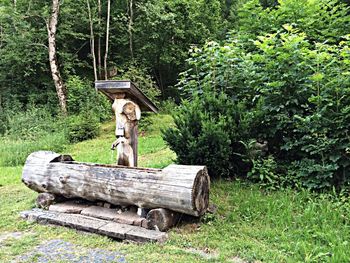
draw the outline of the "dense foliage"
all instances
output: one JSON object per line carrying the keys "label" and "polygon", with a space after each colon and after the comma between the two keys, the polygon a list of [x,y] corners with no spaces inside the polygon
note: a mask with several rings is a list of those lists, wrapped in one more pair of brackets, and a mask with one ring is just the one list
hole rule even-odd
{"label": "dense foliage", "polygon": [[[50,1],[17,1],[3,0],[0,9],[0,132],[6,141],[21,138],[21,144],[34,151],[35,147],[57,149],[62,142],[74,142],[97,136],[100,122],[111,117],[110,101],[93,90],[92,44],[94,44],[98,78],[121,79],[131,79],[153,100],[169,110],[175,104],[162,101],[170,95],[178,101],[180,93],[187,99],[174,115],[175,126],[163,132],[165,138],[182,163],[207,164],[213,176],[244,176],[272,187],[287,185],[301,186],[317,189],[343,185],[349,183],[349,115],[350,13],[348,0],[229,0],[198,1],[180,0],[165,1],[145,0],[111,1],[108,62],[106,73],[103,66],[106,45],[107,1],[61,1],[57,36],[57,57],[62,77],[68,93],[68,119],[60,117],[48,59],[46,24],[50,15]],[[48,141],[49,134],[57,134],[56,144]],[[35,146],[35,141],[41,138],[45,145]],[[91,41],[91,25],[93,30],[94,41]]]}
{"label": "dense foliage", "polygon": [[[233,27],[231,22],[235,18],[229,14],[240,1],[228,1],[212,0],[209,4],[204,0],[194,1],[185,0],[167,1],[159,1],[151,0],[133,1],[133,17],[130,16],[130,1],[111,1],[111,14],[109,48],[109,52],[107,56],[107,69],[109,77],[123,78],[121,72],[127,70],[132,65],[136,65],[142,71],[151,76],[160,88],[164,97],[175,95],[170,86],[175,84],[178,72],[184,69],[184,63],[191,45],[203,44],[208,38],[217,39],[223,36],[228,29]],[[2,0],[0,8],[0,104],[3,105],[14,96],[25,105],[29,103],[55,105],[56,98],[48,61],[46,24],[50,13],[50,1],[16,1]],[[92,88],[93,75],[90,42],[90,24],[86,0],[66,0],[60,2],[60,11],[58,25],[57,40],[58,62],[65,82],[70,76],[79,76],[88,80],[86,88]],[[99,13],[98,2],[90,0],[90,4],[95,40],[96,60],[104,60],[106,40],[106,29],[107,1],[101,1],[101,9]],[[98,70],[100,79],[104,79],[103,64]]]}
{"label": "dense foliage", "polygon": [[211,177],[227,176],[233,171],[240,173],[244,172],[244,166],[240,157],[245,153],[244,145],[239,141],[247,136],[247,116],[244,106],[239,103],[234,103],[225,93],[205,92],[200,96],[196,95],[191,102],[184,102],[181,108],[174,115],[174,121],[177,128],[169,129],[164,131],[164,138],[177,154],[178,161],[183,164],[203,164],[208,166]]}
{"label": "dense foliage", "polygon": [[[68,95],[68,114],[71,115],[65,126],[75,131],[65,133],[68,140],[73,141],[85,138],[73,126],[87,125],[87,117],[94,120],[90,128],[96,130],[95,121],[103,121],[111,117],[111,105],[102,95],[97,95],[93,87],[94,76],[91,49],[93,43],[96,58],[98,78],[105,79],[105,72],[109,79],[130,79],[136,83],[142,91],[156,103],[166,106],[161,100],[168,97],[176,97],[179,93],[172,87],[176,82],[178,72],[185,69],[185,60],[191,45],[202,45],[208,38],[221,39],[236,19],[231,13],[242,1],[229,1],[215,0],[208,3],[202,0],[196,1],[183,0],[167,1],[143,0],[111,1],[109,36],[109,51],[106,55],[107,72],[104,71],[104,61],[106,45],[107,15],[107,1],[64,0],[60,2],[60,8],[56,43],[58,64]],[[27,123],[34,131],[43,128],[34,119],[42,120],[40,110],[54,119],[59,118],[58,102],[48,60],[48,40],[47,25],[51,11],[51,1],[18,1],[2,0],[0,9],[0,134],[7,136],[18,133],[12,119],[16,119],[18,111],[31,117]],[[94,38],[92,43],[90,26],[92,26]],[[42,109],[33,113],[32,108]],[[53,123],[47,120],[47,125]]]}
{"label": "dense foliage", "polygon": [[[221,140],[219,148],[231,147],[231,154],[235,154],[237,148],[232,146],[244,139],[246,153],[242,155],[242,161],[247,160],[247,166],[253,166],[247,177],[273,187],[284,185],[302,186],[314,189],[327,188],[334,185],[341,186],[350,182],[350,138],[348,134],[350,111],[350,73],[349,69],[350,59],[349,23],[350,19],[347,8],[335,1],[299,1],[305,4],[302,9],[295,7],[300,2],[285,0],[273,9],[263,9],[256,0],[248,2],[239,14],[242,18],[241,23],[241,31],[232,33],[225,43],[210,42],[201,48],[194,49],[191,57],[188,61],[190,68],[182,74],[182,78],[178,85],[192,102],[204,100],[218,92],[224,92],[234,103],[243,105],[250,115],[246,127],[247,137],[239,135],[234,141]],[[172,149],[181,154],[180,149],[188,149],[187,155],[197,157],[190,159],[192,163],[220,163],[222,159],[220,155],[215,159],[216,152],[207,160],[203,160],[193,147],[186,148],[194,139],[189,142],[184,141],[181,146],[175,137],[181,140],[189,128],[177,122],[175,127],[165,133],[165,138]],[[191,102],[183,105],[175,116],[179,115],[189,123],[196,122],[196,118],[191,114],[199,105]],[[322,24],[316,24],[316,17],[306,15],[317,10],[322,10],[325,2],[328,9],[316,14],[322,17]],[[230,135],[232,131],[229,126],[220,130],[222,139]],[[265,143],[267,147],[259,154],[249,154]],[[210,131],[202,130],[198,135],[196,140],[210,135]],[[297,22],[293,25],[283,23],[293,18]],[[258,14],[259,18],[256,23],[252,18],[253,14]],[[218,109],[207,107],[206,114],[210,115],[212,110]],[[219,120],[212,120],[212,126],[221,124]],[[337,29],[332,29],[332,25],[337,25]],[[235,114],[242,114],[236,109]],[[230,169],[231,175],[236,172]],[[254,38],[254,34],[261,35]],[[214,171],[218,168],[213,166]]]}

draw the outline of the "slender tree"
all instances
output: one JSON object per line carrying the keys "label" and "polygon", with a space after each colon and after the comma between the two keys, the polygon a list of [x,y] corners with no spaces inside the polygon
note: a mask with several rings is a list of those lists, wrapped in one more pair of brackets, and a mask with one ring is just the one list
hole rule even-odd
{"label": "slender tree", "polygon": [[59,14],[60,0],[52,0],[51,13],[47,24],[48,40],[48,46],[49,60],[52,77],[54,82],[59,101],[60,108],[63,114],[63,115],[67,115],[67,94],[65,86],[59,70],[58,62],[57,58],[56,41],[56,37],[57,27]]}
{"label": "slender tree", "polygon": [[109,44],[109,36],[110,18],[110,0],[108,0],[107,3],[107,17],[106,34],[106,44],[104,60],[104,66],[105,80],[109,79],[108,78],[107,65],[108,52]]}
{"label": "slender tree", "polygon": [[132,60],[134,59],[133,44],[133,31],[132,33],[133,27],[133,0],[129,0],[128,7],[129,18],[128,25],[129,43],[130,55]]}
{"label": "slender tree", "polygon": [[90,5],[89,0],[86,0],[87,2],[88,13],[90,26],[90,42],[91,52],[93,63],[94,79],[95,81],[98,79],[97,74],[96,62],[95,49],[95,40],[93,26],[93,22],[92,18]]}
{"label": "slender tree", "polygon": [[98,33],[99,33],[98,36],[98,74],[99,78],[102,78],[101,69],[102,69],[101,54],[101,34],[100,36],[101,28],[101,15],[102,11],[101,4],[101,0],[98,0]]}

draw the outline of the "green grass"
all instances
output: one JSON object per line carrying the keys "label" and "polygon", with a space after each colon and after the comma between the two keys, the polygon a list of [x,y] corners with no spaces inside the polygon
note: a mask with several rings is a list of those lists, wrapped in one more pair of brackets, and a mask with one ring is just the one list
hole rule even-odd
{"label": "green grass", "polygon": [[[19,219],[19,212],[33,207],[37,193],[26,188],[20,181],[22,166],[15,167],[0,167],[0,236],[4,233],[17,231],[24,233],[20,239],[8,239],[0,244],[0,262],[8,262],[46,240],[60,239],[89,248],[99,248],[120,251],[125,254],[128,262],[231,262],[237,257],[250,262],[258,261],[267,262],[350,262],[350,203],[346,200],[340,200],[329,194],[316,195],[306,191],[283,190],[266,192],[253,185],[238,181],[221,181],[213,182],[211,190],[211,201],[219,207],[217,213],[205,215],[201,222],[178,226],[170,231],[170,239],[164,244],[138,244],[118,242],[105,237],[78,232],[68,228],[39,225]],[[109,163],[115,162],[115,153],[111,154],[109,147],[113,140],[113,122],[103,125],[100,137],[66,147],[64,152],[70,154],[78,161]],[[159,133],[158,122],[154,122],[140,140],[139,158],[140,166],[163,167],[172,162],[175,156],[166,146]],[[168,116],[154,116],[154,120],[161,117],[164,125],[172,125]],[[200,254],[200,250],[214,257],[208,259]]]}

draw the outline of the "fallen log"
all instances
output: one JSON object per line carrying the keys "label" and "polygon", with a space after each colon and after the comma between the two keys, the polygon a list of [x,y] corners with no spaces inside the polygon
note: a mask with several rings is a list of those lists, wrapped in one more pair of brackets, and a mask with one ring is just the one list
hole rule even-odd
{"label": "fallen log", "polygon": [[60,155],[54,152],[42,151],[31,153],[27,159],[23,170],[22,179],[23,183],[31,189],[40,193],[49,193],[57,195],[61,195],[67,198],[74,198],[78,197],[91,201],[105,201],[115,205],[134,205],[144,208],[164,208],[183,213],[195,216],[201,216],[206,212],[209,201],[209,194],[210,180],[205,166],[170,165],[163,169],[155,169],[130,167],[76,162],[68,155]]}

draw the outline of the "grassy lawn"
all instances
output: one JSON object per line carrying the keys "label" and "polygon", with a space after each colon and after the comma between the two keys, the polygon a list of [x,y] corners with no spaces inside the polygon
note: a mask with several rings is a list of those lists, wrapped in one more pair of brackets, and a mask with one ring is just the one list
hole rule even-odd
{"label": "grassy lawn", "polygon": [[[10,238],[0,243],[0,262],[8,262],[46,240],[60,239],[86,247],[120,251],[125,255],[128,262],[236,262],[240,259],[249,262],[350,262],[350,205],[348,201],[333,197],[329,194],[317,195],[304,191],[283,190],[271,192],[262,191],[256,186],[239,181],[217,181],[212,183],[211,201],[218,206],[217,214],[208,214],[199,222],[176,227],[169,232],[170,238],[165,244],[137,244],[114,241],[105,237],[79,232],[68,228],[40,225],[21,220],[18,212],[33,208],[37,193],[26,188],[20,181],[22,166],[15,167],[0,167],[0,236],[9,232],[22,232],[21,238]],[[159,115],[153,119],[157,120],[139,140],[139,166],[156,167],[163,167],[173,162],[175,155],[167,148],[160,135],[159,129],[160,117],[165,124],[170,124],[169,116]],[[103,125],[100,137],[66,147],[64,152],[72,155],[75,160],[88,162],[113,163],[117,154],[109,150],[111,144],[114,139],[113,132],[113,122]]]}

